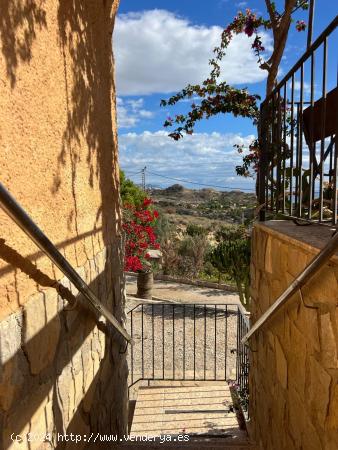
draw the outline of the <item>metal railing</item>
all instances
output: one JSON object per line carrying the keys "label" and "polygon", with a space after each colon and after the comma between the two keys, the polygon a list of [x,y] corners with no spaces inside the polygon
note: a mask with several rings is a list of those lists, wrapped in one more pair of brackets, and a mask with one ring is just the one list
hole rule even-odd
{"label": "metal railing", "polygon": [[249,416],[248,403],[249,405],[249,370],[250,366],[249,355],[249,348],[243,341],[244,336],[249,332],[250,328],[250,324],[247,316],[239,312],[238,316],[237,327],[237,354],[236,387],[242,409],[245,415],[247,420]]}
{"label": "metal railing", "polygon": [[261,153],[259,180],[259,203],[266,206],[261,215],[263,220],[265,212],[270,212],[275,216],[284,216],[309,222],[316,222],[322,224],[337,225],[337,200],[338,117],[337,53],[332,43],[338,40],[338,15],[305,53],[261,105],[260,139]]}
{"label": "metal railing", "polygon": [[249,320],[246,312],[242,306],[237,304],[200,304],[162,303],[140,303],[128,312],[128,329],[134,344],[131,348],[128,356],[130,372],[129,388],[141,380],[152,381],[233,381],[242,400],[242,407],[246,412],[244,401],[248,396],[248,377],[249,367],[248,348],[240,342],[249,329]]}
{"label": "metal railing", "polygon": [[0,205],[3,209],[24,232],[40,249],[61,271],[98,313],[105,317],[108,321],[128,342],[132,342],[131,338],[127,332],[123,327],[107,308],[102,304],[90,288],[44,233],[40,229],[4,186],[0,182]]}

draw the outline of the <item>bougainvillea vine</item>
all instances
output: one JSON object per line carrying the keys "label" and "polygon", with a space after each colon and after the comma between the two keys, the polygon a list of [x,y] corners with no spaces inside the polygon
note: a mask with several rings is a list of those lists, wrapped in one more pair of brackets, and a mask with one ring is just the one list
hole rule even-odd
{"label": "bougainvillea vine", "polygon": [[[197,96],[200,100],[198,104],[194,102],[187,114],[178,114],[173,117],[168,117],[164,123],[165,128],[175,127],[174,131],[169,131],[169,137],[177,141],[185,135],[192,135],[197,122],[203,119],[207,119],[221,113],[231,113],[236,117],[238,116],[251,119],[256,126],[259,120],[258,100],[261,98],[256,94],[252,94],[246,89],[239,89],[229,85],[224,81],[219,81],[221,74],[221,62],[225,55],[228,47],[235,36],[243,33],[249,38],[253,38],[252,48],[256,56],[260,68],[268,72],[266,87],[266,94],[270,95],[275,85],[279,66],[285,47],[290,25],[293,20],[292,15],[298,10],[306,10],[309,6],[308,0],[285,0],[284,11],[278,12],[274,1],[265,0],[268,15],[268,19],[258,15],[250,9],[238,13],[231,23],[227,25],[222,32],[220,45],[214,49],[214,56],[209,62],[211,69],[209,77],[200,84],[194,85],[189,85],[168,99],[160,101],[163,107],[172,106],[184,99],[190,99]],[[243,154],[243,166],[237,166],[236,170],[239,175],[248,176],[252,174],[249,170],[251,166],[257,171],[259,145],[256,139],[249,146],[249,154],[245,154],[243,147],[239,148]],[[273,42],[273,49],[269,58],[265,59],[265,50],[262,39],[262,31],[271,31]],[[296,20],[296,31],[305,31],[306,23],[302,20]]]}
{"label": "bougainvillea vine", "polygon": [[152,200],[146,197],[143,202],[139,205],[124,204],[124,218],[123,229],[125,233],[125,271],[139,272],[140,271],[148,271],[152,268],[149,261],[150,257],[148,251],[151,249],[159,249],[159,245],[154,231],[154,227],[159,215],[157,211],[152,206]]}

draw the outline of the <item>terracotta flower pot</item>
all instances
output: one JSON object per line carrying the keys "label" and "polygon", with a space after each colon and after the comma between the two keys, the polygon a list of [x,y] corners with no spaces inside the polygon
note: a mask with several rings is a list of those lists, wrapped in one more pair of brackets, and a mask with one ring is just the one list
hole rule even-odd
{"label": "terracotta flower pot", "polygon": [[138,272],[137,279],[137,297],[145,299],[152,299],[153,276],[153,272],[149,271],[151,272]]}

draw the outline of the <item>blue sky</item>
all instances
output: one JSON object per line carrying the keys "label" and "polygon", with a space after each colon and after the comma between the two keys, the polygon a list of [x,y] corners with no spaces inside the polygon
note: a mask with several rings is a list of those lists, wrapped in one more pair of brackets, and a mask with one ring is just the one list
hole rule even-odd
{"label": "blue sky", "polygon": [[[113,41],[115,51],[118,106],[120,161],[121,166],[134,181],[140,182],[139,170],[147,165],[147,183],[154,186],[167,186],[175,182],[155,175],[160,174],[179,179],[191,180],[197,183],[253,190],[254,181],[236,176],[234,167],[241,161],[233,147],[234,144],[248,144],[257,132],[249,120],[234,118],[230,115],[222,116],[201,122],[195,129],[195,134],[176,142],[167,137],[167,131],[162,127],[166,116],[187,111],[189,101],[170,109],[159,107],[160,100],[179,90],[189,83],[199,83],[208,73],[208,60],[212,55],[212,48],[218,43],[221,30],[236,14],[239,9],[249,8],[265,13],[265,0],[244,1],[214,0],[209,2],[190,0],[157,1],[153,0],[121,0]],[[223,66],[222,78],[238,87],[247,86],[252,93],[264,94],[265,84],[265,73],[259,69],[250,47],[250,40],[245,36],[237,36],[229,50]],[[292,27],[282,64],[280,77],[286,73],[303,53],[306,41],[306,33],[299,33]],[[317,0],[315,16],[314,38],[318,35],[333,18],[338,11],[333,1]],[[264,41],[267,51],[271,45],[271,38],[265,33]],[[301,12],[295,19],[307,19],[307,13]],[[180,183],[192,188],[188,183]]]}

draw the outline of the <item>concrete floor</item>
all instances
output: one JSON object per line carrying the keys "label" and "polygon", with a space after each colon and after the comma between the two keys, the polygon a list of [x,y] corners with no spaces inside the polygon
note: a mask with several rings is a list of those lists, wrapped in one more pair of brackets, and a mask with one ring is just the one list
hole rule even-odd
{"label": "concrete floor", "polygon": [[[213,304],[217,303],[240,304],[239,297],[236,293],[210,288],[165,281],[159,280],[154,280],[153,293],[154,298],[158,298],[169,301],[171,300],[178,301],[181,303],[200,303]],[[128,275],[126,277],[126,287],[127,295],[136,295],[137,288],[136,283],[136,276]]]}

